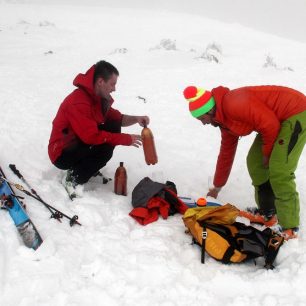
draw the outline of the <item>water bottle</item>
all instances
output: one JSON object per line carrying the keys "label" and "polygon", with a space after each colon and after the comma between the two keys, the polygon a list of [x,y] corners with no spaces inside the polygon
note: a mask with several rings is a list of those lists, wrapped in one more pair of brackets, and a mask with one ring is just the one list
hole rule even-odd
{"label": "water bottle", "polygon": [[116,169],[114,183],[114,190],[115,194],[127,196],[127,173],[125,168],[122,161],[121,163],[120,161],[119,167]]}
{"label": "water bottle", "polygon": [[145,160],[148,165],[153,165],[157,163],[158,161],[157,155],[155,147],[154,138],[152,133],[150,129],[145,125],[141,133],[143,149],[144,150]]}

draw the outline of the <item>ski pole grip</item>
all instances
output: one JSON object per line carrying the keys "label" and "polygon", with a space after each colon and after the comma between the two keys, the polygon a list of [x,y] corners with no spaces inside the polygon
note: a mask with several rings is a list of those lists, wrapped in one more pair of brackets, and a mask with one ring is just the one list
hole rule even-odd
{"label": "ski pole grip", "polygon": [[18,178],[20,178],[21,180],[22,176],[21,174],[14,164],[9,164],[9,168],[13,171],[14,174],[18,176]]}

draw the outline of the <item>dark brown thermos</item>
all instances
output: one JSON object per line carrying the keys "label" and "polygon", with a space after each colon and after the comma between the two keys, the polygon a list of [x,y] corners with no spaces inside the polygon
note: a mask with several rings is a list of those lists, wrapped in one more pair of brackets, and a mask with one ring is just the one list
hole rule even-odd
{"label": "dark brown thermos", "polygon": [[148,165],[152,164],[153,165],[157,163],[158,161],[157,155],[154,142],[154,138],[152,133],[150,129],[145,125],[141,133],[143,149],[144,150],[145,160]]}
{"label": "dark brown thermos", "polygon": [[123,166],[123,162],[120,162],[120,164],[115,173],[114,188],[114,192],[119,195],[123,195],[126,196],[127,194],[127,175],[125,167]]}

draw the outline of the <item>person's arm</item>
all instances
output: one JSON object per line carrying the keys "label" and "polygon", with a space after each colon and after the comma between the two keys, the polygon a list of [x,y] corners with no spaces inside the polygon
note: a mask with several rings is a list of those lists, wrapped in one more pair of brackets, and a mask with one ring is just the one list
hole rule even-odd
{"label": "person's arm", "polygon": [[230,174],[233,162],[235,157],[238,141],[238,137],[231,134],[225,129],[221,128],[221,143],[220,150],[218,158],[213,182],[214,186],[209,189],[207,195],[212,197],[217,198],[218,194],[221,190],[221,189],[226,183]]}
{"label": "person's arm", "polygon": [[[92,111],[90,105],[87,103],[79,103],[77,104],[72,104],[66,109],[66,114],[69,118],[69,122],[73,131],[81,140],[83,142],[89,145],[97,145],[105,143],[108,143],[114,146],[118,145],[131,146],[129,145],[138,146],[141,144],[139,140],[140,136],[121,133],[113,133],[103,130],[99,130],[97,126],[97,122],[92,118]],[[119,113],[120,116],[117,117],[121,119],[121,114]]]}
{"label": "person's arm", "polygon": [[137,123],[142,127],[149,124],[150,120],[148,116],[134,116],[123,114],[122,117],[122,126],[124,127],[133,125]]}

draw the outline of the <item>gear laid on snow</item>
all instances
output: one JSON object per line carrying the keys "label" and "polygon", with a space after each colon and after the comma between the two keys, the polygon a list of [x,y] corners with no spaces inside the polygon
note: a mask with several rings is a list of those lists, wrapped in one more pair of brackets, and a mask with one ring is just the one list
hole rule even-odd
{"label": "gear laid on snow", "polygon": [[169,215],[172,215],[178,212],[179,213],[183,214],[188,208],[177,196],[176,188],[174,183],[168,181],[164,184],[152,181],[150,178],[146,177],[137,184],[132,193],[132,204],[134,208],[129,215],[142,225],[146,225],[153,222],[157,221],[160,215],[165,219],[167,219]]}
{"label": "gear laid on snow", "polygon": [[43,241],[40,235],[24,208],[24,206],[15,193],[12,188],[10,183],[8,182],[4,173],[0,166],[0,190],[1,198],[0,196],[1,207],[5,208],[9,213],[23,241],[26,246],[35,250],[41,245]]}
{"label": "gear laid on snow", "polygon": [[263,256],[265,259],[265,267],[268,269],[274,269],[273,263],[284,240],[282,236],[268,228],[261,231],[252,226],[248,226],[242,223],[236,222],[236,218],[239,214],[239,210],[231,204],[227,204],[219,207],[203,207],[191,208],[186,211],[183,217],[184,224],[193,238],[193,242],[200,245],[202,250],[201,257],[201,262],[205,263],[205,251],[212,257],[226,264],[231,263],[237,263]]}
{"label": "gear laid on snow", "polygon": [[75,224],[82,225],[76,220],[78,220],[78,216],[76,215],[72,217],[70,217],[60,211],[54,207],[45,202],[29,184],[17,169],[15,165],[10,165],[11,170],[29,187],[31,191],[24,189],[24,187],[18,184],[10,182],[5,179],[7,183],[11,184],[13,186],[20,191],[31,197],[35,199],[46,207],[51,213],[51,218],[58,219],[56,220],[60,221],[60,219],[64,217],[68,219],[71,227]]}

